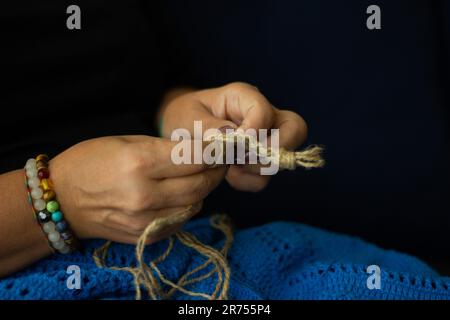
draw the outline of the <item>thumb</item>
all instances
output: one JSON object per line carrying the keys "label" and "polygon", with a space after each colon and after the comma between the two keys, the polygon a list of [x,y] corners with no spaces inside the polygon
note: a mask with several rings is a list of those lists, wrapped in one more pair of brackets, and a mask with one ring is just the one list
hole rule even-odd
{"label": "thumb", "polygon": [[201,121],[202,128],[203,132],[203,135],[206,139],[212,135],[217,134],[217,130],[225,134],[228,130],[232,131],[237,129],[238,125],[233,122],[229,120],[218,117],[215,116],[208,111],[204,110],[206,111],[196,113],[194,117],[195,121]]}

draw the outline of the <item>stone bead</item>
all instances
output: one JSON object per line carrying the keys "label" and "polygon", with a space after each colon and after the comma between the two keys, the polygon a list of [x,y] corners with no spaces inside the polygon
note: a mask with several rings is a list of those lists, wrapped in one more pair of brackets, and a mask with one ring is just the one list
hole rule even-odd
{"label": "stone bead", "polygon": [[42,199],[37,199],[33,201],[33,207],[36,209],[34,210],[40,211],[44,210],[46,207],[46,202]]}
{"label": "stone bead", "polygon": [[44,191],[50,190],[51,189],[50,180],[46,179],[42,179],[41,182],[41,187],[42,187]]}
{"label": "stone bead", "polygon": [[74,239],[73,235],[69,235],[71,236],[69,238],[64,240],[66,244],[70,246],[71,245],[74,243]]}
{"label": "stone bead", "polygon": [[68,231],[60,233],[61,238],[65,240],[67,240],[71,238],[72,236],[73,235],[69,232]]}
{"label": "stone bead", "polygon": [[25,168],[25,170],[37,169],[35,162],[34,164],[29,163],[31,164],[26,164],[24,168]]}
{"label": "stone bead", "polygon": [[59,250],[63,248],[65,246],[66,246],[65,242],[61,239],[57,241],[52,243],[53,248],[57,250]]}
{"label": "stone bead", "polygon": [[27,166],[35,166],[36,164],[36,160],[33,158],[31,158],[27,160],[26,165]]}
{"label": "stone bead", "polygon": [[64,254],[66,254],[70,252],[70,247],[67,245],[66,244],[63,248],[59,249],[59,253]]}
{"label": "stone bead", "polygon": [[[60,211],[56,211],[52,213],[52,221],[56,222],[60,222],[62,220],[63,216],[61,212]],[[50,209],[49,211],[51,212]]]}
{"label": "stone bead", "polygon": [[43,231],[47,234],[48,234],[55,231],[55,224],[52,222],[46,222],[48,223],[44,223],[42,226]]}
{"label": "stone bead", "polygon": [[57,201],[53,200],[51,201],[49,201],[46,205],[47,210],[52,213],[53,213],[59,210],[59,203]]}
{"label": "stone bead", "polygon": [[30,192],[31,197],[36,200],[39,199],[41,199],[43,195],[43,192],[41,188],[37,187],[36,188],[32,188]]}
{"label": "stone bead", "polygon": [[37,213],[37,220],[42,224],[49,222],[51,219],[51,214],[45,210],[44,210]]}
{"label": "stone bead", "polygon": [[49,162],[48,161],[49,159],[48,155],[44,154],[41,154],[36,157],[36,162],[39,161]]}
{"label": "stone bead", "polygon": [[56,225],[56,230],[59,232],[64,232],[68,227],[68,225],[66,221],[63,220],[59,222]]}
{"label": "stone bead", "polygon": [[54,199],[56,195],[55,194],[52,190],[48,190],[43,193],[43,199],[47,202],[48,202]]}
{"label": "stone bead", "polygon": [[42,168],[38,170],[38,175],[39,179],[48,179],[49,177],[49,170],[46,168]]}
{"label": "stone bead", "polygon": [[37,177],[37,170],[36,168],[32,168],[30,169],[26,169],[26,175],[28,179],[32,178]]}
{"label": "stone bead", "polygon": [[32,188],[36,188],[40,186],[40,182],[39,178],[35,177],[28,179],[28,185],[32,190]]}
{"label": "stone bead", "polygon": [[61,237],[59,233],[55,231],[53,231],[48,234],[48,238],[50,242],[57,242]]}
{"label": "stone bead", "polygon": [[46,162],[42,161],[37,161],[36,163],[36,167],[38,170],[42,168],[47,168],[47,166],[48,166]]}

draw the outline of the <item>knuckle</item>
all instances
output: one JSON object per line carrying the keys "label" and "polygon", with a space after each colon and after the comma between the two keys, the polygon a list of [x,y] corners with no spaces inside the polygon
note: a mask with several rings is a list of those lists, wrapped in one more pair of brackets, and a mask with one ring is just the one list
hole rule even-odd
{"label": "knuckle", "polygon": [[154,204],[155,198],[153,194],[151,193],[140,190],[131,193],[129,199],[129,207],[130,211],[135,212],[140,212],[145,210],[153,206]]}
{"label": "knuckle", "polygon": [[268,106],[267,103],[265,103],[259,100],[257,100],[254,105],[258,108],[261,108],[264,112],[261,113],[261,115],[262,123],[263,123],[268,127],[270,127],[273,121],[274,121],[275,115],[273,108],[269,107],[266,106]]}
{"label": "knuckle", "polygon": [[146,162],[147,164],[149,159],[145,159],[139,151],[139,148],[137,148],[136,144],[132,143],[132,144],[125,145],[122,150],[121,161],[127,173],[133,173],[140,172],[144,167]]}
{"label": "knuckle", "polygon": [[239,92],[245,90],[251,89],[253,90],[257,88],[245,82],[233,82],[227,85],[226,86],[227,89],[232,92]]}

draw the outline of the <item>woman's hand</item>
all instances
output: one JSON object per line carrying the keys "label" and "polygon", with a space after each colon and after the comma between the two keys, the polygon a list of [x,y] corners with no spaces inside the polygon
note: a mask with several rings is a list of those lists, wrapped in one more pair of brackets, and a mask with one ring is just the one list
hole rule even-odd
{"label": "woman's hand", "polygon": [[[145,136],[122,136],[120,137],[104,137],[82,142],[70,148],[50,161],[51,179],[63,212],[77,236],[81,238],[101,238],[124,243],[135,243],[147,225],[157,217],[168,216],[184,210],[190,205],[201,203],[210,191],[215,188],[225,175],[226,168],[208,169],[206,165],[194,164],[175,165],[171,160],[171,150],[176,143],[169,140]],[[149,242],[157,241],[176,231],[180,226],[172,226],[151,238]],[[196,205],[193,214],[200,210],[201,205]]]}
{"label": "woman's hand", "polygon": [[[204,131],[210,128],[218,129],[227,126],[234,128],[251,129],[279,129],[279,146],[288,149],[295,149],[306,140],[307,128],[305,121],[297,114],[290,111],[277,109],[261,94],[257,88],[245,83],[233,83],[222,87],[183,94],[172,100],[163,109],[161,115],[163,119],[163,136],[170,138],[172,130],[179,128],[186,128],[193,134],[194,121],[202,121]],[[260,175],[259,165],[246,165],[240,166],[232,165],[228,171],[226,177],[227,181],[236,189],[244,191],[258,191],[262,189],[268,184],[270,177]]]}

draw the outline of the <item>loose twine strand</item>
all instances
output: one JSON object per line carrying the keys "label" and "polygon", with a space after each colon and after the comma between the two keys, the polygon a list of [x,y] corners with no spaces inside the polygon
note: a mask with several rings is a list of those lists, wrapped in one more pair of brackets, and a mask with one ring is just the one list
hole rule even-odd
{"label": "loose twine strand", "polygon": [[220,143],[222,155],[226,149],[226,144],[231,143],[235,145],[241,144],[244,145],[246,152],[253,152],[260,158],[265,158],[278,165],[280,169],[294,170],[298,167],[303,167],[307,169],[323,167],[325,163],[324,159],[322,157],[323,147],[315,145],[312,145],[301,151],[291,151],[281,148],[276,149],[274,148],[268,147],[257,141],[255,137],[251,135],[246,135],[235,131],[227,134],[221,133],[211,136],[208,140],[212,142],[216,141]]}
{"label": "loose twine strand", "polygon": [[[144,251],[147,240],[169,226],[185,223],[196,211],[193,204],[185,209],[166,217],[157,218],[150,223],[138,239],[135,251],[137,266],[130,267],[107,266],[106,262],[108,251],[112,243],[108,241],[93,252],[93,260],[99,268],[129,272],[132,276],[135,289],[135,300],[143,299],[142,288],[146,290],[148,297],[154,300],[171,298],[178,291],[190,296],[203,298],[209,300],[228,300],[228,295],[231,271],[227,260],[227,256],[233,240],[233,230],[229,219],[225,214],[213,215],[209,221],[212,227],[221,231],[225,237],[223,247],[219,250],[203,243],[192,234],[185,231],[179,231],[166,239],[168,243],[166,249],[161,255],[147,263],[144,260]],[[280,169],[293,170],[298,167],[311,168],[323,167],[324,161],[321,156],[322,148],[318,146],[311,146],[302,151],[289,151],[282,149],[276,150],[266,147],[254,140],[252,136],[229,134],[215,135],[211,140],[236,143],[240,139],[246,142],[246,148],[256,150],[258,156],[265,157],[270,157],[272,161],[278,161]],[[169,256],[174,246],[175,240],[188,247],[205,257],[205,261],[200,265],[184,274],[175,282],[163,275],[158,266]],[[191,285],[212,277],[217,278],[213,293],[196,292],[188,289]],[[203,270],[204,274],[194,276]],[[205,269],[212,269],[205,273]]]}

